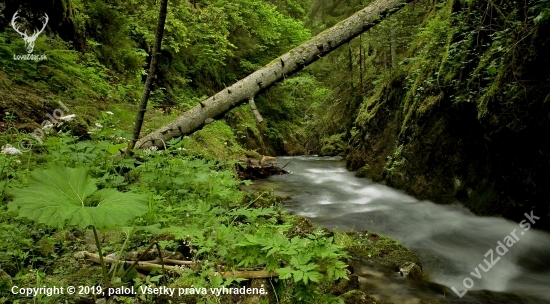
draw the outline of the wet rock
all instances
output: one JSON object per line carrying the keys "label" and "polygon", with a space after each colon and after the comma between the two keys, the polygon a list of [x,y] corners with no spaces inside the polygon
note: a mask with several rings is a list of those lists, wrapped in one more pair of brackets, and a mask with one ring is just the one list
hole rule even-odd
{"label": "wet rock", "polygon": [[418,280],[422,280],[423,278],[423,273],[421,269],[421,267],[416,264],[411,262],[408,262],[403,264],[400,268],[400,272],[405,278]]}

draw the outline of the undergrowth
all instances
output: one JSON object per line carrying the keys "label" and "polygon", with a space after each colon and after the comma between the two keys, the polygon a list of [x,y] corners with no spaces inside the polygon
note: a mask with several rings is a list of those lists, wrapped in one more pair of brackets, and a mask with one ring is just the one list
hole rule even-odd
{"label": "undergrowth", "polygon": [[[63,284],[97,286],[139,286],[151,284],[182,287],[206,287],[241,286],[243,279],[235,278],[224,279],[218,273],[242,269],[264,270],[278,273],[279,277],[271,280],[270,292],[282,303],[339,302],[330,292],[330,286],[337,280],[347,278],[345,259],[347,255],[331,236],[319,229],[306,233],[296,234],[293,229],[296,220],[280,207],[269,191],[254,195],[240,191],[240,186],[249,182],[236,179],[235,162],[213,160],[221,154],[203,144],[238,147],[228,126],[217,121],[192,138],[175,139],[166,143],[166,150],[137,150],[134,158],[124,158],[117,155],[125,143],[125,132],[113,127],[112,114],[105,114],[90,132],[91,141],[80,141],[67,130],[61,130],[55,135],[48,136],[41,145],[35,145],[30,151],[0,154],[1,238],[7,242],[0,256],[1,268],[12,278],[2,283],[1,302],[24,303],[30,299],[14,296],[6,288],[12,285],[48,287]],[[152,272],[145,276],[123,268],[101,268],[73,257],[75,252],[87,250],[96,253],[124,255],[126,251],[140,250],[156,241],[164,252],[181,252],[197,262],[197,266],[184,269],[183,273],[173,272],[166,274]],[[34,298],[43,303],[74,301],[66,295]],[[193,295],[192,303],[213,303],[219,300],[214,295]],[[68,207],[80,200],[85,208],[84,213],[70,213]],[[142,295],[139,300],[147,302],[156,301],[153,295]],[[109,196],[114,205],[108,209],[102,205]],[[2,139],[15,141],[19,135],[12,133]],[[94,241],[96,227],[100,238]],[[43,214],[32,210],[49,210]],[[67,201],[68,196],[79,199]],[[71,185],[80,185],[73,190]]]}

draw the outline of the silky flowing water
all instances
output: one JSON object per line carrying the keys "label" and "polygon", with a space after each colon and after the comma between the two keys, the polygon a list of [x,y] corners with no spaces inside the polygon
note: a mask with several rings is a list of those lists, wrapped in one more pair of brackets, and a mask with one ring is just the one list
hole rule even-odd
{"label": "silky flowing water", "polygon": [[[354,266],[365,291],[381,299],[401,303],[550,303],[550,233],[536,229],[536,218],[528,231],[517,223],[501,218],[476,216],[460,205],[440,205],[427,201],[420,201],[397,190],[356,177],[346,170],[344,161],[339,157],[305,157],[278,157],[280,167],[287,164],[286,168],[291,174],[271,177],[265,180],[255,181],[251,189],[273,188],[278,195],[291,197],[285,207],[292,213],[305,216],[316,224],[331,229],[336,227],[341,231],[353,228],[356,232],[366,229],[390,236],[418,254],[425,272],[433,284],[405,280],[398,272],[363,261],[357,261]],[[510,240],[515,240],[511,247],[498,249],[502,256],[496,250],[499,242],[506,244],[505,238],[514,234],[517,238],[506,239],[510,245]],[[462,293],[470,287],[462,298],[448,289],[437,288],[437,283]],[[494,254],[485,256],[491,248]],[[488,268],[485,259],[493,266]]]}

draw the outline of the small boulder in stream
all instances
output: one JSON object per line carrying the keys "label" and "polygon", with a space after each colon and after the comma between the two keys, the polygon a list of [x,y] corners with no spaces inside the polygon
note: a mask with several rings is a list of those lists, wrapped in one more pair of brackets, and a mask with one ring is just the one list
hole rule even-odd
{"label": "small boulder in stream", "polygon": [[422,270],[420,266],[414,263],[410,262],[407,262],[400,266],[400,272],[405,278],[410,279],[419,280],[423,280],[423,274]]}

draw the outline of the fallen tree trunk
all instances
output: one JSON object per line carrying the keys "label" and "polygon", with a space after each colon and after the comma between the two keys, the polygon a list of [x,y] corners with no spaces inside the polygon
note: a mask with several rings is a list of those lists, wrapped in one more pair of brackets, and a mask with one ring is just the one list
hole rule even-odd
{"label": "fallen tree trunk", "polygon": [[190,134],[200,129],[209,121],[222,116],[231,109],[248,100],[269,87],[304,68],[377,24],[413,0],[379,0],[372,3],[365,8],[308,41],[286,53],[259,70],[203,101],[198,105],[184,113],[166,125],[156,130],[138,141],[135,146],[143,150],[152,146],[163,147],[165,142],[173,138]]}
{"label": "fallen tree trunk", "polygon": [[221,273],[221,274],[224,279],[231,278],[256,279],[263,278],[270,278],[279,277],[279,273],[262,270],[258,270],[256,271],[234,271]]}
{"label": "fallen tree trunk", "polygon": [[[278,277],[279,273],[263,270],[235,270],[237,271],[220,272],[213,275],[221,275],[224,279],[231,278],[241,278],[245,279],[264,278],[269,278]],[[165,265],[159,265],[160,259],[159,260],[147,261],[141,261],[136,264],[134,268],[138,270],[148,271],[149,272],[158,269],[164,269],[169,271],[183,268],[182,267]],[[100,259],[98,254],[95,254],[85,251],[75,253],[74,258],[85,258],[95,263],[100,264]],[[135,261],[127,261],[115,259],[107,257],[103,257],[104,263],[109,264],[117,264],[132,265]],[[189,266],[198,263],[193,261],[183,261],[164,259],[163,261],[166,263]]]}
{"label": "fallen tree trunk", "polygon": [[[160,265],[156,263],[144,262],[137,262],[134,268],[138,270],[151,271],[156,269],[160,269],[173,270],[179,268],[176,266]],[[75,254],[74,257],[77,258],[85,258],[97,264],[101,264],[99,255],[91,253],[84,251]],[[103,257],[104,264],[121,264],[131,266],[135,261],[125,261],[111,258],[107,257]]]}

